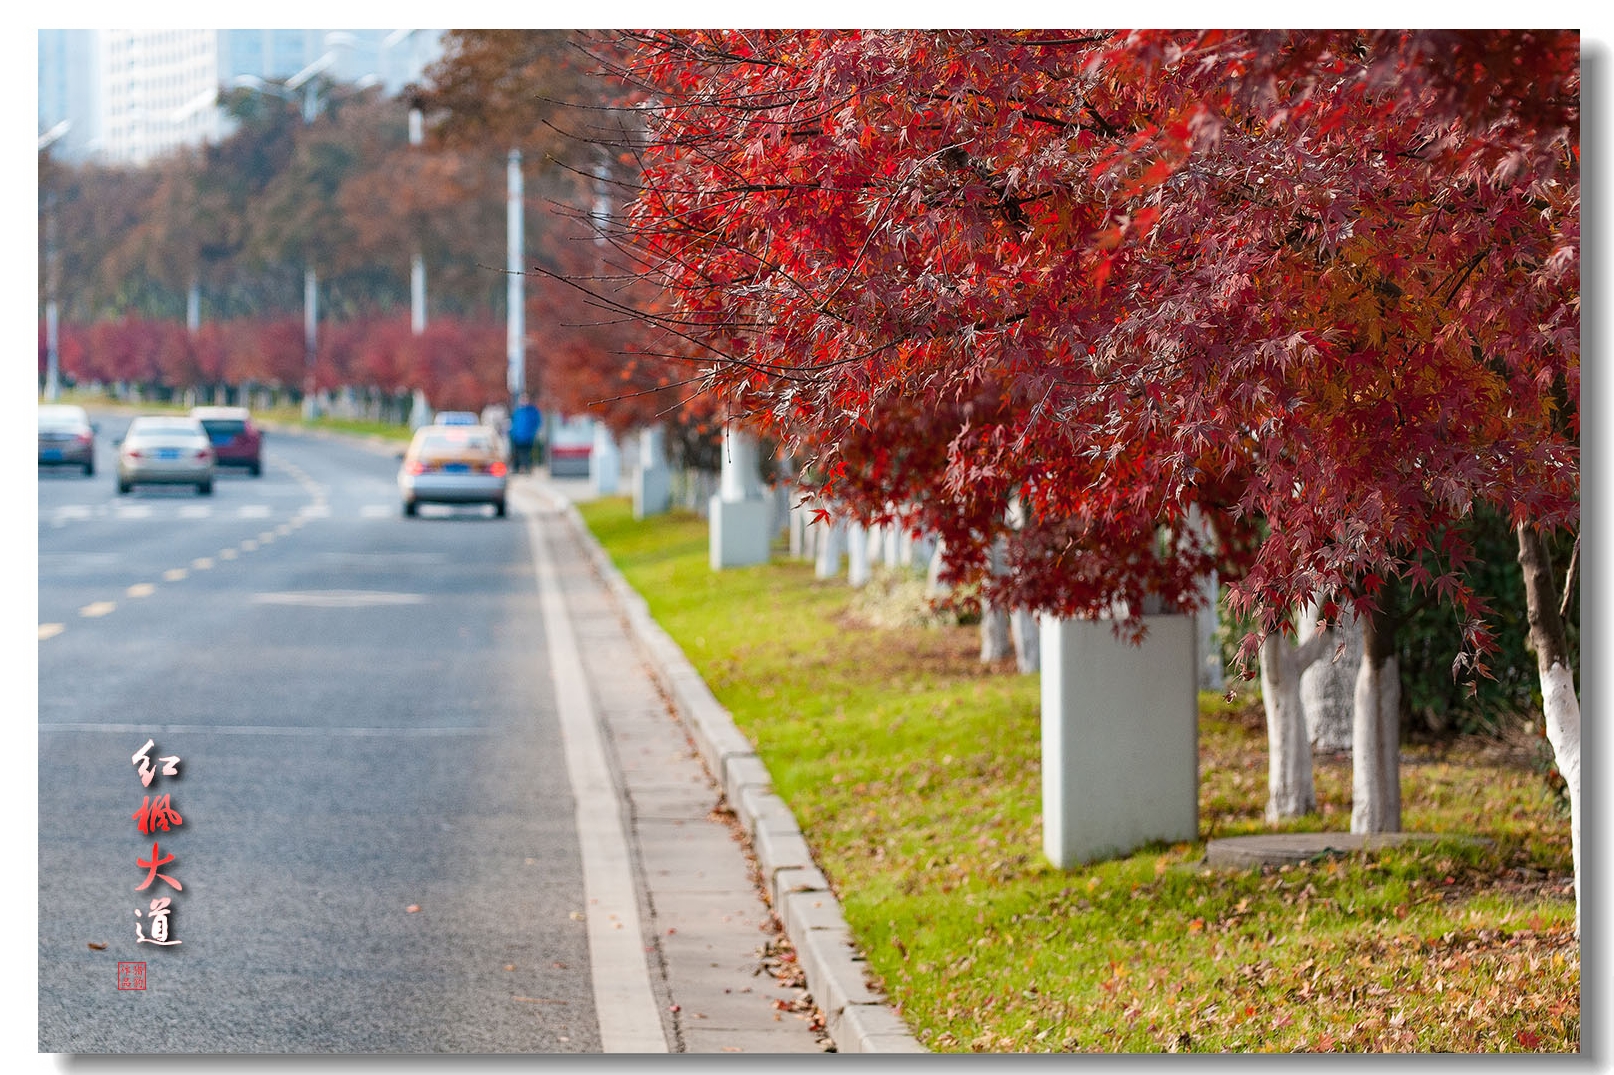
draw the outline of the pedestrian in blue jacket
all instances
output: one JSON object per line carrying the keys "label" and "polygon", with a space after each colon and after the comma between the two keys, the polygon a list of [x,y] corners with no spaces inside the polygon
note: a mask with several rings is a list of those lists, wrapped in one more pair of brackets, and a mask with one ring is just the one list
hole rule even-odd
{"label": "pedestrian in blue jacket", "polygon": [[539,413],[527,394],[523,393],[519,398],[518,405],[510,419],[509,434],[511,446],[512,468],[517,473],[531,472],[533,462],[533,449],[541,421]]}

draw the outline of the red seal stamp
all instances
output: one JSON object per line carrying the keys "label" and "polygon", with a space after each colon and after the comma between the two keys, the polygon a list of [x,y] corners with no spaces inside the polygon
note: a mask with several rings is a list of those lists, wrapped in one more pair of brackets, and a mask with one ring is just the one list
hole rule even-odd
{"label": "red seal stamp", "polygon": [[144,990],[146,986],[146,962],[118,962],[118,980],[117,989],[122,990]]}

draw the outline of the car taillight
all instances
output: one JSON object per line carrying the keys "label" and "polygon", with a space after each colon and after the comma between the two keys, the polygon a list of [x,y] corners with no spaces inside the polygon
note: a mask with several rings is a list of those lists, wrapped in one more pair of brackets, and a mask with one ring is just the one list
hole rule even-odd
{"label": "car taillight", "polygon": [[407,464],[405,470],[412,475],[420,475],[426,471],[426,466],[419,461],[414,461]]}
{"label": "car taillight", "polygon": [[93,440],[92,434],[86,433],[78,433],[75,438],[79,444],[90,444]]}
{"label": "car taillight", "polygon": [[206,459],[210,457],[212,453],[209,449],[199,449],[196,453],[197,459]]}
{"label": "car taillight", "polygon": [[494,476],[505,476],[507,472],[507,467],[505,463],[501,461],[496,461],[488,466],[488,472]]}
{"label": "car taillight", "polygon": [[140,451],[136,449],[126,449],[124,453],[126,457],[133,459],[138,459],[142,457]]}

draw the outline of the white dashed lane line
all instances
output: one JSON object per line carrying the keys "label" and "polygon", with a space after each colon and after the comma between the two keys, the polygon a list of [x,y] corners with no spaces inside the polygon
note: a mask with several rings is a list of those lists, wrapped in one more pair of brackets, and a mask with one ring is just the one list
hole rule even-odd
{"label": "white dashed lane line", "polygon": [[[292,533],[314,518],[328,518],[333,513],[324,498],[325,490],[299,475],[299,479],[315,497],[314,503],[307,505],[288,521],[271,530],[262,531],[256,539],[248,538],[241,541],[238,547],[219,550],[217,560],[236,560],[241,552],[250,552]],[[60,527],[70,521],[86,520],[107,512],[105,506],[98,509],[83,505],[68,505],[56,510],[53,524]],[[215,565],[214,557],[199,557],[191,562],[190,568],[174,568],[163,572],[162,579],[166,582],[181,582],[193,571],[211,570]],[[112,506],[111,515],[120,520],[153,518],[152,505],[123,503]],[[98,601],[79,608],[79,616],[87,618],[105,617],[116,609],[116,602]],[[199,519],[212,517],[214,505],[181,505],[177,511],[180,518]],[[265,504],[240,505],[236,513],[238,518],[269,518],[272,508]],[[143,598],[155,593],[157,585],[147,582],[132,584],[124,593],[128,598]],[[395,513],[388,505],[366,505],[360,508],[360,516],[368,518],[389,517]],[[40,642],[65,632],[65,623],[41,623],[37,628]],[[420,595],[385,595],[394,599],[418,600]]]}

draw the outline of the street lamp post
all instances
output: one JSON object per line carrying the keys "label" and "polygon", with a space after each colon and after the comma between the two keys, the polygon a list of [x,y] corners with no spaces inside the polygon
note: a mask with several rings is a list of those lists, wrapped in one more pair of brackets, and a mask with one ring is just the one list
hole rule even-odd
{"label": "street lamp post", "polygon": [[[427,320],[426,301],[426,268],[418,234],[411,260],[411,325],[413,334],[419,336],[424,332]],[[417,103],[412,103],[408,116],[410,146],[418,150],[423,141],[423,112]]]}
{"label": "street lamp post", "polygon": [[523,203],[524,191],[521,167],[522,155],[518,148],[509,151],[507,165],[507,383],[513,402],[526,390],[525,375],[525,347],[523,252],[523,232],[524,224]]}
{"label": "street lamp post", "polygon": [[[336,62],[337,54],[332,49],[290,77],[279,86],[249,74],[236,75],[231,85],[295,101],[300,99],[303,125],[311,125],[317,113],[317,84],[315,77]],[[318,287],[317,272],[311,260],[304,259],[304,320],[305,372],[302,410],[305,419],[316,418],[319,412],[315,391],[316,387],[315,370],[317,355],[318,315]]]}
{"label": "street lamp post", "polygon": [[[45,274],[46,296],[45,314],[46,326],[47,368],[44,392],[46,400],[54,402],[59,399],[59,316],[57,295],[59,283],[59,255],[57,239],[56,191],[53,186],[45,190]],[[38,138],[38,153],[44,153],[58,140],[67,134],[71,127],[70,121],[63,120]]]}

